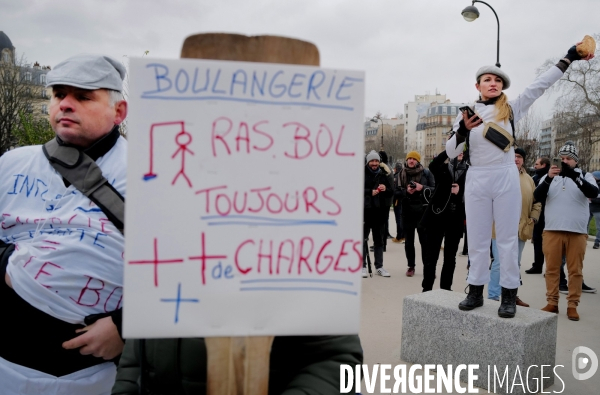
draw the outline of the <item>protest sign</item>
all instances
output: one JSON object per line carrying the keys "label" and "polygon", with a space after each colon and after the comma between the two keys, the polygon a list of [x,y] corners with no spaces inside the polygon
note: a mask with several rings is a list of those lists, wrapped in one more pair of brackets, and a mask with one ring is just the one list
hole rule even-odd
{"label": "protest sign", "polygon": [[130,61],[129,153],[127,195],[124,312],[124,336],[129,337],[181,337],[338,334],[358,333],[362,258],[362,198],[364,76],[361,72],[272,64],[195,60],[160,60],[144,58]]}

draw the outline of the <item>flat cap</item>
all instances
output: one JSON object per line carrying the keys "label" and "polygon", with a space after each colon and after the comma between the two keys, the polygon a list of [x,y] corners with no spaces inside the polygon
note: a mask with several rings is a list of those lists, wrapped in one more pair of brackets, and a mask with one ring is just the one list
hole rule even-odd
{"label": "flat cap", "polygon": [[104,88],[121,92],[123,88],[123,80],[126,74],[126,69],[122,64],[114,59],[107,56],[91,54],[81,54],[72,57],[58,64],[47,74],[46,81],[46,87],[57,85],[63,85],[72,86],[84,89],[92,90]]}
{"label": "flat cap", "polygon": [[485,74],[491,74],[499,76],[503,81],[503,86],[502,90],[508,89],[511,82],[509,76],[502,70],[498,67],[493,65],[484,66],[479,69],[476,74],[476,81],[481,76]]}

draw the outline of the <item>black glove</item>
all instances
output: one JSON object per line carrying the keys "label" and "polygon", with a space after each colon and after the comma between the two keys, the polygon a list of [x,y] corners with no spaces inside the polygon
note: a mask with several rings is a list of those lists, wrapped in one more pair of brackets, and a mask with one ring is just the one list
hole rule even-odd
{"label": "black glove", "polygon": [[572,179],[579,187],[581,185],[580,178],[580,173],[579,173],[572,168],[567,166],[562,168],[560,174],[559,172],[559,176]]}
{"label": "black glove", "polygon": [[576,46],[574,45],[569,49],[567,55],[564,57],[567,59],[571,62],[582,59],[580,55],[577,53]]}

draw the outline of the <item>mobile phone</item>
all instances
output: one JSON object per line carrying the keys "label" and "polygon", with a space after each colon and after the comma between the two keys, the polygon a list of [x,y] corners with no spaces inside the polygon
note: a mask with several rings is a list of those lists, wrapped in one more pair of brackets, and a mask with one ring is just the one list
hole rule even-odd
{"label": "mobile phone", "polygon": [[552,161],[552,165],[554,166],[561,167],[561,159],[559,158],[553,158]]}
{"label": "mobile phone", "polygon": [[[471,107],[467,106],[462,106],[464,107],[459,107],[459,109],[461,112],[466,111],[468,115],[469,118],[474,117],[472,116],[476,115]],[[477,121],[481,118],[477,117],[473,120],[476,121]]]}
{"label": "mobile phone", "polygon": [[409,184],[409,186],[413,189],[417,188],[416,187],[416,185],[414,181],[411,181]]}

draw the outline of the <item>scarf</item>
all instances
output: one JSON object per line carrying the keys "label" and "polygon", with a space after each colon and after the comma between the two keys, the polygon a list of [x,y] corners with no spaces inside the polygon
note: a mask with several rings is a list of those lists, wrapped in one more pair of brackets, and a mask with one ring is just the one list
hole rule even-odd
{"label": "scarf", "polygon": [[410,168],[406,166],[401,173],[401,176],[399,177],[400,187],[406,188],[410,181],[420,181],[421,175],[424,169],[420,163],[414,168]]}

